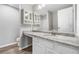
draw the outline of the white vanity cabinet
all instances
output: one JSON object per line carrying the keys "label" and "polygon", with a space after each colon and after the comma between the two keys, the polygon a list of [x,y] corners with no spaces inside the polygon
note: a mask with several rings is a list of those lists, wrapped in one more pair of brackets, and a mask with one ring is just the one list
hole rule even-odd
{"label": "white vanity cabinet", "polygon": [[[54,47],[54,42],[52,42],[49,40],[37,37],[33,37],[33,54],[49,54],[47,53],[51,54],[52,52],[52,54],[56,52],[53,51]],[[52,44],[51,45],[51,43],[52,43]]]}
{"label": "white vanity cabinet", "polygon": [[57,42],[55,42],[54,52],[55,51],[57,52],[55,53],[62,54],[78,54],[79,52],[79,47],[77,47],[70,45],[65,44]]}
{"label": "white vanity cabinet", "polygon": [[33,37],[33,43],[32,41],[33,45],[33,54],[44,54],[45,52],[45,47],[42,45],[40,45],[39,40],[39,38],[37,37]]}
{"label": "white vanity cabinet", "polygon": [[79,47],[77,47],[70,45],[59,42],[47,39],[39,37],[33,37],[33,54],[78,54],[79,52]]}

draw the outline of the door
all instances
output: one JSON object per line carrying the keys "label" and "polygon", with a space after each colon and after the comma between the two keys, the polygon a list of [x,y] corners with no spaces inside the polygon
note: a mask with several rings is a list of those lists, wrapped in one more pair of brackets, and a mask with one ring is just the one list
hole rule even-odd
{"label": "door", "polygon": [[74,32],[74,25],[73,21],[74,23],[73,14],[73,7],[67,7],[69,8],[62,9],[58,11],[58,31],[61,32]]}

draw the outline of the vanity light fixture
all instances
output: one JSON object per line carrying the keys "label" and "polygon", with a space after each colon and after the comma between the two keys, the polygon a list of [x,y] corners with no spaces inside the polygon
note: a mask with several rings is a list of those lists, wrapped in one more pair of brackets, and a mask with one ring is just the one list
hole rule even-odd
{"label": "vanity light fixture", "polygon": [[39,4],[38,7],[38,9],[41,9],[47,5],[45,4]]}

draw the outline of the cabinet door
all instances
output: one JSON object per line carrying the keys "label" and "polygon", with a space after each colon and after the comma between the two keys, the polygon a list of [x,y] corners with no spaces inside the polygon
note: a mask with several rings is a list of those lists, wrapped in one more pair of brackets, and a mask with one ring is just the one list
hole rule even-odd
{"label": "cabinet door", "polygon": [[36,25],[40,24],[40,15],[38,13],[34,13],[34,24]]}
{"label": "cabinet door", "polygon": [[23,10],[23,15],[24,13],[23,18],[24,16],[23,21],[24,25],[26,23],[28,23],[29,17],[29,12],[25,10]]}
{"label": "cabinet door", "polygon": [[23,10],[23,16],[22,14],[23,18],[23,23],[26,24],[30,24],[31,25],[33,21],[33,12],[31,11]]}
{"label": "cabinet door", "polygon": [[39,38],[38,37],[34,37],[33,40],[33,54],[45,54],[45,46],[44,45],[40,45]]}
{"label": "cabinet door", "polygon": [[57,52],[52,49],[48,48],[46,48],[46,50],[45,54],[56,54]]}
{"label": "cabinet door", "polygon": [[38,45],[38,44],[33,43],[33,49],[32,47],[33,51],[33,54],[38,54],[38,48],[39,50]]}
{"label": "cabinet door", "polygon": [[47,54],[54,54],[56,52],[52,49],[54,49],[54,44],[55,42],[48,39],[40,38],[39,39],[39,45],[42,49],[42,53]]}
{"label": "cabinet door", "polygon": [[37,47],[38,52],[37,50],[37,54],[45,54],[46,53],[46,49],[44,45],[40,46],[39,44]]}
{"label": "cabinet door", "polygon": [[79,49],[78,51],[79,48],[78,48],[64,44],[56,42],[55,44],[54,51],[58,53],[59,54],[75,54],[79,53]]}
{"label": "cabinet door", "polygon": [[48,39],[39,38],[39,45],[42,45],[40,46],[44,45],[45,47],[53,50],[54,46],[54,41],[52,41]]}
{"label": "cabinet door", "polygon": [[38,41],[37,37],[33,37],[33,43],[32,46],[33,44],[32,50],[33,48],[33,54],[37,54],[38,52]]}
{"label": "cabinet door", "polygon": [[33,12],[29,12],[29,19],[30,25],[33,21]]}

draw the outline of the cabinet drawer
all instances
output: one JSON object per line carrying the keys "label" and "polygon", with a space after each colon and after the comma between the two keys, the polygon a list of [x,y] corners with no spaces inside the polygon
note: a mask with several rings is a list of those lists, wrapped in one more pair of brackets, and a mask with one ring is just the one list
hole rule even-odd
{"label": "cabinet drawer", "polygon": [[45,50],[46,51],[44,46],[39,46],[38,44],[34,44],[36,45],[33,45],[33,54],[45,54]]}
{"label": "cabinet drawer", "polygon": [[53,49],[54,47],[54,42],[50,40],[41,38],[39,38],[39,44],[40,46],[44,45],[46,49],[47,48]]}
{"label": "cabinet drawer", "polygon": [[55,51],[59,54],[75,54],[79,53],[79,50],[77,48],[64,44],[60,43],[56,42],[58,43],[55,43],[54,51]]}
{"label": "cabinet drawer", "polygon": [[33,51],[33,54],[38,54],[38,49],[39,49],[37,44],[33,44],[33,49],[32,47]]}
{"label": "cabinet drawer", "polygon": [[36,41],[38,41],[38,37],[34,37],[34,41],[38,42]]}
{"label": "cabinet drawer", "polygon": [[38,45],[38,38],[37,37],[33,37],[33,41],[32,39],[33,43],[37,43]]}
{"label": "cabinet drawer", "polygon": [[54,49],[46,48],[46,54],[56,54],[56,51],[52,50]]}
{"label": "cabinet drawer", "polygon": [[46,50],[47,49],[43,46],[38,46],[38,50],[37,48],[38,52],[38,54],[45,54]]}

